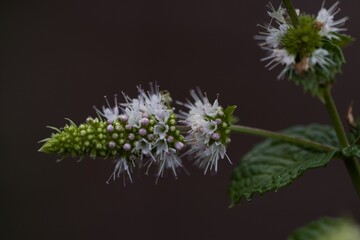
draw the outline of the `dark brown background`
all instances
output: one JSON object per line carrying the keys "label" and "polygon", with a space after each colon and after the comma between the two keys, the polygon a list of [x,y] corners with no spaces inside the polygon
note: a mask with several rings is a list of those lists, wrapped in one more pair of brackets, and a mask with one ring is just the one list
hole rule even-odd
{"label": "dark brown background", "polygon": [[[177,181],[170,177],[155,185],[154,178],[145,176],[135,177],[135,183],[124,187],[121,180],[107,186],[105,182],[114,165],[107,161],[85,159],[81,164],[70,158],[56,164],[56,156],[46,155],[36,152],[40,146],[37,141],[49,136],[51,132],[45,125],[62,126],[66,123],[63,117],[69,117],[79,124],[89,115],[95,115],[91,105],[103,105],[103,95],[110,95],[124,91],[134,96],[136,85],[156,81],[165,89],[170,90],[174,99],[188,98],[188,89],[200,86],[213,100],[218,92],[223,106],[234,104],[239,105],[236,113],[242,124],[277,130],[296,124],[329,123],[324,106],[316,99],[304,94],[301,89],[286,81],[275,80],[279,70],[268,72],[259,60],[264,55],[252,38],[259,31],[255,24],[267,21],[265,5],[268,1],[220,1],[202,0],[180,1],[168,0],[62,1],[10,1],[1,5],[0,71],[1,77],[1,175],[2,182],[1,239],[235,239],[284,239],[295,228],[324,215],[337,216],[349,213],[360,220],[359,202],[342,163],[334,160],[326,169],[310,171],[292,185],[278,192],[255,198],[251,203],[243,202],[241,206],[229,209],[227,191],[231,171],[235,167],[222,160],[219,174],[215,176],[204,176],[188,163],[192,176],[182,176]],[[357,113],[360,113],[359,82],[359,61],[360,45],[358,42],[344,51],[348,61],[344,68],[344,74],[339,77],[334,94],[343,115],[351,99],[357,102]],[[360,1],[343,0],[341,16],[348,15],[351,19],[347,25],[351,34],[360,40]],[[234,135],[228,154],[235,164],[260,138]],[[323,1],[298,1],[294,3],[303,9],[316,13]],[[273,1],[276,5],[281,1]]]}

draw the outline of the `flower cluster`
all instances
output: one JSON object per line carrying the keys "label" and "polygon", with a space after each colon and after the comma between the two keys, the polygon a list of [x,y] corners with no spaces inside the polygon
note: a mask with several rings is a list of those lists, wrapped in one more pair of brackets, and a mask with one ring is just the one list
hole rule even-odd
{"label": "flower cluster", "polygon": [[[166,100],[160,91],[158,86],[154,86],[149,93],[138,87],[139,94],[137,99],[132,99],[128,96],[124,94],[126,101],[123,105],[124,109],[124,113],[118,117],[124,122],[126,131],[131,132],[127,139],[128,148],[125,149],[132,155],[135,155],[135,159],[139,159],[141,166],[144,156],[148,158],[147,166],[147,172],[152,165],[157,165],[157,177],[163,176],[165,169],[171,169],[174,175],[177,176],[176,169],[183,165],[177,153],[184,147],[184,138],[180,132],[176,125],[176,117],[172,110],[168,105]],[[119,169],[118,173],[122,173]]]}
{"label": "flower cluster", "polygon": [[230,142],[230,128],[231,115],[235,108],[230,106],[225,112],[219,104],[217,98],[212,105],[206,96],[200,91],[196,91],[192,90],[191,92],[194,102],[190,101],[186,103],[179,103],[188,108],[189,111],[180,113],[179,118],[183,119],[183,123],[190,129],[186,139],[190,147],[186,154],[195,155],[195,164],[199,166],[203,170],[205,175],[209,171],[217,172],[218,168],[218,161],[226,157],[231,164],[231,162],[226,153],[226,147]]}
{"label": "flower cluster", "polygon": [[350,37],[339,33],[346,29],[342,27],[349,18],[345,17],[338,20],[334,20],[335,16],[339,11],[338,6],[339,2],[336,2],[333,6],[327,9],[323,6],[316,16],[308,15],[297,10],[298,20],[297,26],[293,24],[287,14],[287,10],[280,6],[277,10],[271,4],[268,14],[271,18],[271,22],[267,26],[262,26],[265,30],[254,38],[261,41],[260,46],[270,54],[261,61],[268,61],[266,67],[272,69],[279,65],[283,65],[283,69],[277,78],[281,79],[286,77],[298,84],[302,84],[305,89],[311,91],[314,95],[318,95],[319,91],[319,86],[326,83],[331,83],[334,79],[334,75],[339,72],[344,61],[341,49],[345,44],[351,41]]}
{"label": "flower cluster", "polygon": [[174,109],[170,105],[172,100],[168,93],[160,91],[158,86],[151,85],[151,89],[147,92],[138,86],[138,94],[137,98],[131,98],[123,92],[125,103],[119,104],[116,95],[114,101],[116,105],[112,106],[105,96],[107,106],[103,106],[101,110],[94,107],[99,117],[97,118],[88,117],[86,122],[78,126],[72,121],[61,130],[54,128],[57,132],[47,139],[40,150],[46,153],[56,153],[64,157],[69,156],[81,158],[85,156],[115,159],[115,168],[109,179],[115,179],[121,176],[132,181],[131,173],[135,167],[140,168],[145,166],[147,175],[151,169],[155,169],[157,179],[164,176],[164,171],[169,170],[176,177],[179,168],[184,167],[179,152],[184,149],[186,143],[190,144],[190,149],[183,155],[194,154],[196,159],[196,164],[206,171],[211,170],[218,171],[218,160],[226,156],[226,147],[230,140],[229,135],[230,117],[231,113],[226,114],[216,101],[211,105],[207,98],[201,95],[199,96],[192,92],[195,103],[188,102],[185,106],[189,108],[189,113],[184,113],[179,114],[190,131],[184,130],[185,137],[179,129],[185,126],[179,126]]}

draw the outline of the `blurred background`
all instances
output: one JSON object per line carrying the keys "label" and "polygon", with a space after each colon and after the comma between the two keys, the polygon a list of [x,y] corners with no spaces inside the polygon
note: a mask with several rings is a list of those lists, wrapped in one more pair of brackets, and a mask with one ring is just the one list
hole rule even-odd
{"label": "blurred background", "polygon": [[[334,161],[325,169],[311,170],[294,183],[276,193],[272,192],[230,209],[227,189],[232,171],[243,155],[263,139],[235,134],[227,152],[235,165],[231,165],[225,160],[220,162],[220,172],[214,176],[204,175],[188,161],[186,165],[191,175],[184,174],[177,180],[170,176],[155,185],[155,177],[143,175],[135,176],[134,183],[124,187],[121,179],[108,185],[106,181],[115,166],[109,161],[85,159],[80,163],[70,158],[56,164],[56,156],[38,153],[38,141],[49,136],[52,132],[46,125],[61,127],[68,123],[63,119],[67,117],[79,124],[88,116],[95,116],[92,105],[104,105],[103,96],[124,92],[136,97],[136,86],[141,84],[145,87],[156,80],[162,88],[170,91],[174,99],[181,100],[189,97],[189,89],[199,86],[213,101],[219,93],[222,106],[238,105],[236,113],[242,124],[278,131],[295,124],[330,123],[323,104],[288,81],[276,79],[279,69],[269,72],[259,60],[264,54],[252,37],[260,30],[255,24],[268,22],[265,5],[269,1],[169,0],[95,1],[91,0],[27,1],[14,1],[1,2],[0,12],[0,64],[1,154],[1,239],[149,239],[284,239],[294,229],[322,216],[340,216],[347,214],[360,221],[359,201],[342,162]],[[360,83],[358,75],[360,44],[356,42],[345,50],[347,64],[335,87],[334,95],[343,116],[351,101],[355,101],[355,113],[360,114]],[[342,10],[338,17],[349,16],[348,33],[360,40],[360,1],[346,0],[341,3]],[[297,1],[295,6],[316,15],[323,1]],[[328,7],[335,2],[328,0]],[[274,0],[276,7],[281,1]]]}

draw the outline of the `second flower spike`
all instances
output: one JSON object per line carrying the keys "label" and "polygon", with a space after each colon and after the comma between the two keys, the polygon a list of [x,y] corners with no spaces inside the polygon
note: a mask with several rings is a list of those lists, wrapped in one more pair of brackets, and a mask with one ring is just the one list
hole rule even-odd
{"label": "second flower spike", "polygon": [[226,153],[226,149],[230,141],[230,125],[233,119],[232,116],[235,107],[229,107],[225,110],[220,106],[217,99],[211,104],[209,100],[199,89],[197,91],[193,90],[190,92],[193,99],[193,101],[188,100],[186,103],[179,103],[189,110],[185,112],[181,112],[179,118],[184,120],[182,122],[190,129],[186,138],[188,144],[190,149],[185,153],[194,157],[194,163],[202,169],[205,175],[208,171],[216,172],[218,171],[218,161],[225,158],[231,163],[230,159]]}
{"label": "second flower spike", "polygon": [[321,90],[323,86],[333,83],[336,74],[340,72],[342,65],[345,61],[342,52],[341,48],[352,40],[349,36],[341,34],[345,29],[343,26],[348,18],[346,16],[335,21],[335,17],[339,12],[338,6],[339,2],[337,2],[327,10],[323,5],[316,16],[310,15],[297,10],[296,11],[298,21],[296,25],[293,24],[285,9],[281,6],[276,10],[270,3],[268,15],[271,17],[270,23],[264,26],[261,26],[264,30],[255,38],[260,41],[260,46],[269,53],[261,60],[268,62],[266,67],[272,69],[279,65],[284,66],[278,77],[280,79],[287,78],[304,87],[305,91],[309,91],[316,96],[322,97]]}

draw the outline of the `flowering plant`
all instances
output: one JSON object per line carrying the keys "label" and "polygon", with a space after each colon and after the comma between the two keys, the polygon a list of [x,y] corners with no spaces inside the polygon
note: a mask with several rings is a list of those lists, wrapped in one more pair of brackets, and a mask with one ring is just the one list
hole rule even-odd
{"label": "flowering plant", "polygon": [[[278,77],[288,79],[311,93],[325,104],[333,123],[333,127],[315,124],[307,126],[296,126],[280,132],[275,132],[240,125],[236,125],[235,106],[222,107],[218,98],[211,100],[199,89],[190,91],[191,100],[173,102],[169,92],[160,90],[158,85],[150,85],[149,92],[138,86],[138,97],[132,98],[123,93],[124,103],[119,103],[116,95],[113,107],[105,97],[106,105],[101,110],[94,107],[98,117],[88,117],[85,123],[78,125],[73,122],[60,129],[50,126],[56,132],[42,142],[41,152],[58,154],[61,160],[68,156],[81,158],[89,156],[95,158],[111,159],[115,163],[115,167],[109,179],[123,178],[124,182],[133,181],[132,174],[136,169],[146,168],[145,173],[154,175],[157,181],[169,172],[177,179],[179,171],[185,171],[185,159],[189,159],[205,173],[218,173],[221,159],[232,163],[227,153],[227,147],[231,141],[231,133],[249,134],[269,138],[266,141],[256,146],[245,156],[234,170],[229,187],[231,206],[238,204],[244,199],[251,200],[254,194],[263,194],[269,191],[277,190],[290,184],[309,170],[326,166],[332,159],[341,158],[345,164],[355,189],[360,196],[360,125],[360,120],[356,121],[350,108],[347,119],[351,128],[349,133],[346,132],[331,94],[336,74],[340,73],[345,60],[341,49],[353,41],[350,36],[343,34],[346,17],[335,20],[339,11],[337,2],[329,8],[323,5],[316,16],[295,9],[290,0],[285,0],[279,8],[269,5],[270,24],[260,26],[264,29],[255,38],[260,41],[259,45],[269,54],[261,60],[268,61],[266,67],[272,69],[279,65],[283,67]],[[346,219],[329,219],[325,218],[295,232],[289,239],[314,239],[307,236],[317,235],[319,239],[360,239],[360,233],[353,221]],[[183,109],[178,110],[175,106]]]}

